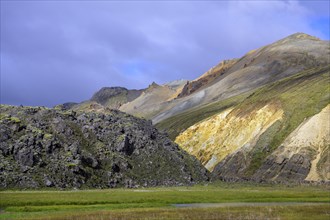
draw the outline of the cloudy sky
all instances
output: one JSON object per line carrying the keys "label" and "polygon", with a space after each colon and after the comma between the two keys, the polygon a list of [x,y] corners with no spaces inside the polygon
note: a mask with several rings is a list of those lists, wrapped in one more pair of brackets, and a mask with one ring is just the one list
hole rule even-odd
{"label": "cloudy sky", "polygon": [[1,0],[1,103],[17,105],[38,105],[49,106],[70,101],[78,102],[90,98],[94,92],[105,86],[121,86],[129,88],[144,88],[153,81],[160,84],[177,79],[194,79],[222,60],[240,57],[250,50],[266,45],[296,32],[302,32],[329,40],[329,1],[206,1],[32,1],[7,1]]}

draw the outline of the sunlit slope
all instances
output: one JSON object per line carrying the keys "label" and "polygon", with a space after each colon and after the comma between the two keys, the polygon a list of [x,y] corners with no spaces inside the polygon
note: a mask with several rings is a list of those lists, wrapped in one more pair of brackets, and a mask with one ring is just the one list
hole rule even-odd
{"label": "sunlit slope", "polygon": [[[315,68],[301,72],[295,75],[267,85],[250,93],[248,93],[225,100],[190,110],[163,121],[157,125],[159,128],[167,130],[172,138],[183,148],[198,158],[209,170],[213,171],[215,178],[246,178],[287,180],[291,178],[295,180],[320,180],[329,178],[329,170],[327,165],[329,161],[329,127],[327,123],[320,124],[321,121],[327,121],[327,108],[325,108],[329,103],[330,93],[329,66],[321,68]],[[302,139],[308,133],[314,134],[314,140]],[[315,119],[311,118],[319,113],[322,114]],[[275,161],[282,161],[278,167]],[[266,175],[268,169],[272,174]],[[315,174],[309,174],[310,170]],[[284,174],[279,175],[280,171]]]}
{"label": "sunlit slope", "polygon": [[206,120],[190,127],[176,138],[176,142],[181,145],[182,148],[199,158],[206,168],[212,171],[214,167],[228,155],[240,148],[247,148],[254,145],[262,133],[277,121],[282,119],[283,111],[276,103],[270,103],[260,108],[257,108],[245,115],[240,115],[240,111],[231,111],[234,109],[229,109]]}

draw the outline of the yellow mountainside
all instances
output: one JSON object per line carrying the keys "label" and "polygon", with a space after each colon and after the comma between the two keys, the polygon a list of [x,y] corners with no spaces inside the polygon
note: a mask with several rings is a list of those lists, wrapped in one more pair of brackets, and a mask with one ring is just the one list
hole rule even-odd
{"label": "yellow mountainside", "polygon": [[254,145],[261,134],[265,131],[275,122],[282,119],[283,111],[278,103],[269,103],[263,106],[255,108],[243,113],[243,110],[237,109],[228,109],[220,113],[190,127],[178,136],[175,141],[184,149],[199,159],[208,170],[212,171],[214,167],[228,155],[239,149],[244,148],[248,149]]}

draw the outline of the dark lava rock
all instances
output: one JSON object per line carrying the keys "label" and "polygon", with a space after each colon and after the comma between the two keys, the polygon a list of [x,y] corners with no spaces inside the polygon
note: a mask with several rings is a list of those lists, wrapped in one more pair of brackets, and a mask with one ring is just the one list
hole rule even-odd
{"label": "dark lava rock", "polygon": [[259,168],[249,174],[248,170],[250,163],[249,158],[245,156],[241,151],[236,153],[228,156],[221,162],[216,166],[212,173],[212,179],[216,180],[220,180],[230,182],[244,181],[246,180],[256,182],[275,182],[280,183],[299,182],[303,182],[309,173],[311,165],[312,160],[311,155],[301,152],[293,155],[289,158],[282,158],[280,159],[272,155],[266,158]]}
{"label": "dark lava rock", "polygon": [[86,113],[53,109],[9,106],[1,105],[0,130],[0,188],[32,188],[45,187],[68,188],[92,188],[125,187],[186,185],[208,180],[209,174],[199,161],[182,150],[165,135],[153,127],[149,121],[139,119],[116,110],[111,110],[109,114],[93,113]]}
{"label": "dark lava rock", "polygon": [[255,179],[273,179],[280,182],[303,181],[307,176],[310,170],[311,164],[311,160],[310,156],[306,155],[299,154],[295,154],[290,158],[286,158],[280,161],[279,161],[274,158],[270,156],[256,172],[253,177]]}

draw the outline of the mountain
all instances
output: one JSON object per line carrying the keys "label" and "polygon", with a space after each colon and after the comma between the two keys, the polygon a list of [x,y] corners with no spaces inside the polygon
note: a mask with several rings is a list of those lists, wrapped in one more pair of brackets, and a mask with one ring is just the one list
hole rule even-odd
{"label": "mountain", "polygon": [[329,41],[323,41],[305,34],[298,33],[269,45],[248,53],[240,59],[236,61],[221,75],[208,86],[170,103],[170,107],[167,106],[165,111],[153,118],[153,122],[158,122],[157,127],[168,132],[171,138],[189,153],[197,157],[208,170],[212,172],[213,179],[235,180],[249,179],[255,181],[330,181],[330,160],[329,156],[330,136],[329,112],[330,96],[330,71],[329,62],[330,48]]}
{"label": "mountain", "polygon": [[86,112],[64,111],[39,107],[20,107],[1,105],[0,130],[0,188],[35,188],[46,187],[69,188],[98,188],[121,187],[185,185],[208,180],[209,174],[198,160],[181,149],[162,133],[158,132],[152,125],[150,121],[139,119],[116,110],[108,110],[107,114],[92,112]]}
{"label": "mountain", "polygon": [[[330,82],[330,66],[303,71],[295,75],[265,86],[250,93],[219,102],[186,112],[169,119],[165,122],[173,128],[181,128],[182,132],[174,136],[177,143],[189,153],[196,156],[208,170],[213,171],[213,177],[226,180],[243,179],[282,181],[320,180],[330,180],[330,160],[329,156],[330,136],[329,112]],[[186,128],[182,122],[199,117],[197,122]],[[203,115],[212,112],[208,117],[204,118]]]}
{"label": "mountain", "polygon": [[[329,63],[329,42],[301,33],[297,33],[269,45],[249,52],[241,58],[232,62],[220,77],[216,77],[206,88],[202,88],[186,96],[163,103],[158,107],[163,110],[152,118],[154,125],[170,117],[196,107],[218,101],[227,99],[234,96],[242,94],[267,84],[295,74],[303,70],[326,65]],[[208,71],[212,72],[212,69]]]}

